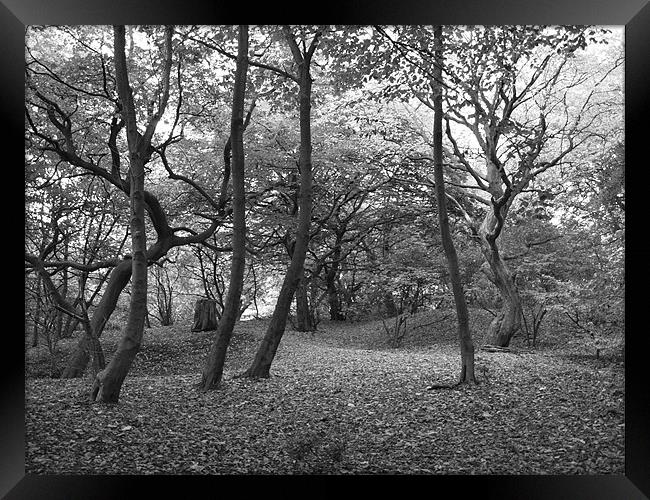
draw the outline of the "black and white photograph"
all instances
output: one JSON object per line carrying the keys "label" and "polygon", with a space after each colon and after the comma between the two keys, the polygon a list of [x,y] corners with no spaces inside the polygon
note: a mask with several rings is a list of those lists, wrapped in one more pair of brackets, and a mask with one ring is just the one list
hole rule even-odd
{"label": "black and white photograph", "polygon": [[154,25],[26,25],[24,53],[25,248],[24,267],[25,473],[35,475],[622,475],[626,473],[625,376],[625,25],[406,25]]}

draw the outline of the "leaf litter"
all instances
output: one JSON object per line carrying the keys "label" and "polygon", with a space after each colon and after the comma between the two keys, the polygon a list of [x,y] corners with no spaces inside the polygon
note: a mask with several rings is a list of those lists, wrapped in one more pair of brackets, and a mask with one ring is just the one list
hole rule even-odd
{"label": "leaf litter", "polygon": [[[262,319],[238,323],[228,355],[221,388],[204,394],[195,387],[214,332],[190,333],[189,324],[146,330],[145,342],[122,389],[119,405],[94,405],[87,400],[90,379],[26,378],[26,472],[37,474],[620,474],[624,473],[624,376],[622,363],[575,363],[568,358],[537,351],[518,353],[488,353],[477,350],[476,363],[480,385],[452,390],[426,390],[433,384],[454,384],[459,368],[458,348],[452,336],[431,333],[428,345],[420,341],[396,350],[381,343],[381,322],[347,324],[322,323],[316,333],[285,332],[268,380],[236,378],[249,365],[267,324]],[[102,340],[108,356],[117,343],[117,333]]]}

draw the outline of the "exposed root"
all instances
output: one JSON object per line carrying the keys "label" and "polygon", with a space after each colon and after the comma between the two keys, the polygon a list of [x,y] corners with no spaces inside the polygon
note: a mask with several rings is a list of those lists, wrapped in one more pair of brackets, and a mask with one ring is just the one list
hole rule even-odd
{"label": "exposed root", "polygon": [[491,352],[510,353],[519,355],[525,353],[530,353],[530,350],[522,349],[517,349],[509,347],[502,347],[494,345],[487,344],[479,348],[482,350],[480,351]]}
{"label": "exposed root", "polygon": [[430,386],[425,389],[427,390],[448,389],[457,389],[461,384],[462,383],[458,382],[457,383],[449,385],[443,384],[435,384]]}

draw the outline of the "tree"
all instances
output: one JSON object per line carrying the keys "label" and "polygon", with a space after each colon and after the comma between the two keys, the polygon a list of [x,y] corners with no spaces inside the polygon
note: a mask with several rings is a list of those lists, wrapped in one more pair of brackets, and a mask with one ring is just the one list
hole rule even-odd
{"label": "tree", "polygon": [[156,127],[164,112],[169,98],[169,86],[172,61],[172,44],[173,26],[165,26],[165,40],[163,73],[161,77],[161,89],[157,109],[148,122],[143,135],[139,132],[132,90],[129,82],[125,46],[125,26],[114,26],[115,71],[122,116],[126,126],[130,165],[129,181],[131,185],[129,189],[131,213],[131,271],[132,283],[128,318],[117,350],[107,367],[97,374],[91,393],[91,399],[106,403],[117,403],[123,382],[140,347],[147,311],[147,283],[148,267],[145,222],[145,172],[144,167],[151,157],[152,151],[151,141]]}
{"label": "tree", "polygon": [[[63,27],[31,33],[28,49],[26,113],[28,142],[31,156],[45,159],[55,165],[55,172],[61,165],[72,168],[76,176],[92,176],[108,187],[130,196],[130,181],[123,178],[122,138],[125,122],[119,111],[123,107],[115,88],[115,78],[107,61],[104,29],[92,31],[86,27],[72,28]],[[185,147],[179,155],[175,149],[187,143],[192,144],[195,130],[204,126],[196,120],[209,120],[212,127],[219,115],[197,116],[193,110],[204,99],[213,106],[218,106],[219,93],[208,83],[191,88],[194,101],[187,103],[189,76],[201,63],[187,46],[183,33],[176,32],[181,41],[174,49],[177,53],[175,106],[172,114],[165,117],[165,122],[171,125],[168,136],[146,151],[148,157],[147,168],[174,181],[166,184],[167,191],[144,190],[143,198],[154,240],[146,252],[148,266],[162,259],[172,248],[204,242],[218,230],[229,216],[228,203],[229,166],[225,164],[220,189],[207,188],[200,177],[188,172],[184,162],[190,158],[189,165],[207,163],[213,157]],[[74,267],[90,271],[105,268],[112,269],[100,300],[90,318],[94,333],[99,337],[115,308],[121,294],[131,278],[132,259],[125,256],[80,267],[76,262]],[[153,117],[153,104],[161,90],[151,83],[159,79],[159,65],[143,64],[143,55],[149,56],[148,51],[130,43],[128,62],[133,80],[133,102],[139,116]],[[62,377],[80,377],[88,362],[86,337],[82,337],[69,358]],[[144,36],[153,47],[160,44],[158,28],[142,27],[130,30],[130,36]],[[53,44],[64,55],[61,59],[39,49]],[[66,37],[72,38],[73,54],[65,48]],[[187,212],[201,215],[198,223],[196,214],[189,221]],[[59,267],[58,262],[48,262],[45,267]],[[187,186],[189,190],[180,190],[177,186]]]}
{"label": "tree", "polygon": [[[595,95],[611,72],[617,68],[618,62],[591,75],[584,71],[565,71],[574,55],[587,44],[588,27],[510,27],[506,28],[485,28],[468,36],[461,30],[456,33],[454,63],[448,70],[448,74],[471,76],[456,79],[449,109],[446,131],[459,167],[465,169],[477,188],[489,195],[483,219],[470,224],[490,269],[489,276],[501,295],[502,307],[489,326],[486,343],[506,347],[520,327],[522,311],[521,298],[513,275],[499,252],[498,241],[515,198],[529,187],[532,182],[550,169],[569,160],[572,154],[590,142],[604,102],[596,102]],[[478,148],[463,148],[457,141],[449,122],[465,127]],[[476,165],[482,161],[485,166],[483,171]]]}
{"label": "tree", "polygon": [[297,74],[290,77],[299,85],[300,147],[299,167],[300,179],[298,223],[290,265],[286,272],[270,323],[253,361],[250,367],[244,372],[243,376],[254,378],[269,378],[270,368],[284,332],[293,296],[301,278],[309,240],[312,203],[312,166],[311,117],[311,100],[312,78],[310,72],[312,58],[323,32],[320,28],[314,33],[308,47],[305,38],[301,40],[303,48],[301,49],[294,34],[289,27],[285,26],[283,32],[297,69]]}
{"label": "tree", "polygon": [[296,299],[296,330],[303,332],[307,332],[316,330],[318,320],[314,315],[313,299],[310,305],[310,283],[307,277],[304,269],[297,287],[295,295]]}
{"label": "tree", "polygon": [[93,373],[96,374],[105,367],[105,361],[103,351],[99,342],[93,330],[89,320],[85,303],[82,303],[81,314],[76,313],[74,306],[67,301],[61,294],[53,282],[41,259],[33,255],[26,254],[25,258],[34,268],[38,273],[44,283],[44,287],[48,290],[54,300],[55,306],[58,310],[77,320],[83,324],[88,344],[91,346],[89,350],[88,355],[93,359]]}
{"label": "tree", "polygon": [[436,64],[433,71],[434,103],[434,122],[433,127],[434,153],[434,174],[438,212],[438,216],[442,242],[447,260],[450,278],[454,296],[458,321],[458,329],[461,357],[460,383],[475,383],[474,366],[474,347],[469,326],[469,315],[459,271],[458,259],[450,231],[447,213],[443,168],[442,123],[443,119],[442,98],[442,79],[443,53],[442,26],[437,26],[434,31],[435,55]]}
{"label": "tree", "polygon": [[[33,339],[47,322],[53,340],[80,325],[86,308],[93,334],[98,339],[114,309],[122,316],[138,309],[125,307],[136,254],[120,245],[135,235],[125,217],[135,202],[131,174],[141,166],[147,181],[141,188],[150,313],[156,314],[154,300],[160,300],[160,320],[167,319],[172,303],[179,319],[197,298],[216,299],[216,317],[229,317],[215,341],[209,388],[218,386],[232,330],[230,307],[239,302],[234,319],[259,298],[276,311],[247,376],[267,377],[287,321],[307,332],[323,317],[336,321],[411,314],[454,294],[459,278],[470,306],[489,295],[494,319],[485,337],[489,343],[507,344],[522,323],[522,313],[532,313],[531,335],[554,320],[562,300],[572,318],[591,332],[609,329],[596,314],[599,299],[618,301],[620,276],[605,269],[622,265],[624,198],[622,147],[612,133],[620,98],[608,84],[617,71],[610,54],[600,53],[589,73],[579,63],[596,60],[589,55],[589,27],[445,27],[443,74],[432,26],[359,27],[273,26],[249,29],[245,96],[253,102],[247,115],[241,109],[246,138],[243,210],[235,180],[237,138],[233,134],[233,87],[241,82],[236,26],[186,26],[175,29],[168,81],[168,103],[146,150],[134,147],[125,109],[107,28],[53,27],[28,29],[26,80],[26,252],[41,262],[26,260],[26,322]],[[164,30],[153,25],[125,28],[125,57],[139,135],[156,115],[165,58]],[[80,376],[89,361],[89,336],[81,333],[63,376]],[[38,266],[42,266],[75,316],[62,311]],[[442,89],[442,140],[432,135],[434,117],[437,121],[440,85]],[[228,301],[241,272],[239,300]],[[579,259],[596,259],[594,265],[577,267]],[[599,289],[581,307],[590,286]],[[257,101],[255,121],[245,129]],[[247,253],[239,267],[241,244]],[[243,227],[236,217],[246,211]]]}
{"label": "tree", "polygon": [[174,283],[170,280],[169,269],[163,264],[152,267],[152,273],[154,280],[155,297],[154,308],[154,312],[148,314],[154,316],[160,322],[161,326],[171,326],[174,322]]}
{"label": "tree", "polygon": [[246,264],[245,259],[246,247],[245,196],[244,175],[245,165],[243,139],[244,122],[243,118],[245,93],[248,64],[248,26],[243,25],[239,27],[239,37],[237,63],[233,95],[230,142],[232,151],[232,165],[231,172],[232,176],[233,198],[232,204],[233,212],[233,223],[231,272],[229,288],[219,326],[202,374],[201,387],[203,391],[216,388],[221,381],[226,354],[233,331],[234,325],[239,316],[244,274]]}
{"label": "tree", "polygon": [[[620,64],[620,60],[591,73],[577,67],[567,71],[577,53],[588,45],[587,40],[598,42],[598,30],[583,26],[549,27],[459,27],[450,31],[448,39],[448,57],[445,71],[447,92],[446,133],[454,160],[448,168],[465,173],[461,183],[451,184],[481,206],[483,210],[470,212],[457,204],[488,265],[490,278],[500,293],[502,306],[487,330],[487,343],[506,347],[521,325],[521,302],[517,286],[510,270],[500,255],[498,241],[502,233],[508,213],[517,196],[528,188],[532,182],[553,167],[566,163],[595,137],[594,125],[606,118],[611,101],[600,97],[611,93],[604,83]],[[384,97],[407,99],[414,97],[428,108],[433,109],[432,95],[425,85],[432,76],[433,58],[427,42],[429,36],[427,27],[400,27],[389,30],[376,27],[394,50],[390,60],[405,62],[406,70],[390,76],[381,93]],[[390,70],[380,64],[370,75],[380,77]]]}
{"label": "tree", "polygon": [[[39,159],[27,153],[26,169],[26,252],[39,258],[64,299],[71,301],[71,305],[81,315],[80,305],[89,310],[105,279],[104,269],[98,269],[99,274],[83,268],[112,255],[125,241],[117,242],[110,236],[120,221],[119,210],[101,183],[93,179],[74,177],[63,169],[59,171],[60,178],[44,158]],[[79,323],[78,319],[69,315],[63,320],[64,313],[61,309],[51,310],[47,302],[48,292],[41,287],[41,277],[36,272],[36,280],[31,280],[31,271],[35,268],[26,260],[27,284],[26,310],[29,321],[33,322],[33,339],[36,343],[39,337],[46,339],[49,345],[61,338],[69,338]],[[85,197],[82,203],[76,196],[77,190],[83,190]],[[48,317],[56,316],[50,329]],[[70,265],[74,262],[80,263],[82,268],[76,268]]]}

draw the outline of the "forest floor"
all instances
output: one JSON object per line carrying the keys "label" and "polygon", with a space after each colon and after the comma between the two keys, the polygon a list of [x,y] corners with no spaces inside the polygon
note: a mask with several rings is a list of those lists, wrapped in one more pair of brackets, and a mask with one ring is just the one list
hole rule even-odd
{"label": "forest floor", "polygon": [[[459,357],[452,316],[448,328],[415,328],[399,349],[387,346],[381,321],[353,323],[321,323],[314,334],[286,330],[268,379],[256,380],[233,377],[248,367],[267,324],[264,320],[242,321],[237,325],[225,367],[224,382],[218,390],[202,393],[195,388],[214,332],[191,333],[189,323],[146,329],[144,344],[122,389],[119,405],[92,404],[88,401],[89,379],[54,379],[44,375],[48,365],[46,348],[26,348],[26,472],[38,474],[379,474],[624,474],[624,371],[622,358],[600,358],[554,349],[516,349],[512,352],[486,352],[477,348],[476,363],[480,385],[447,389],[429,389],[432,384],[453,384],[459,372]],[[120,331],[110,330],[101,337],[108,360],[116,347]],[[60,344],[62,356],[74,345],[73,340]]]}

